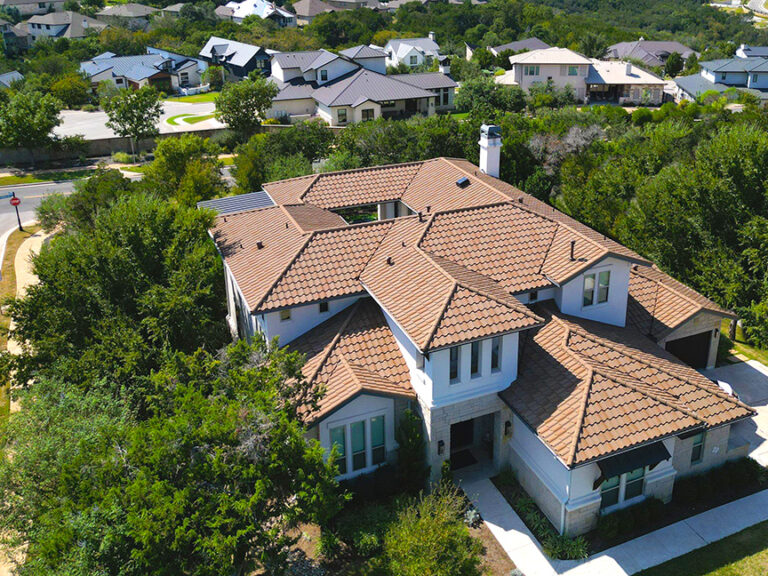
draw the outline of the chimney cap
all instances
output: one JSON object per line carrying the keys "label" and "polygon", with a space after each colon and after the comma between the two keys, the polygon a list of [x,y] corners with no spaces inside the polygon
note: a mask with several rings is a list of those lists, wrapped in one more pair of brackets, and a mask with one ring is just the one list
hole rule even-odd
{"label": "chimney cap", "polygon": [[483,124],[481,127],[481,136],[485,136],[489,138],[501,138],[501,130],[500,126],[496,125],[491,125]]}

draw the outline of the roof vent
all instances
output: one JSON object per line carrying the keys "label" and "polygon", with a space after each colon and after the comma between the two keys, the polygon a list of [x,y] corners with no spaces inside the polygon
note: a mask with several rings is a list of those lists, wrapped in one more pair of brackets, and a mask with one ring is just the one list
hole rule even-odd
{"label": "roof vent", "polygon": [[289,224],[287,221],[285,224],[285,228],[287,229],[289,228]]}
{"label": "roof vent", "polygon": [[418,216],[419,222],[423,222],[423,214],[420,210],[418,213]]}
{"label": "roof vent", "polygon": [[572,240],[570,244],[570,260],[573,261],[575,260],[575,247],[576,241]]}
{"label": "roof vent", "polygon": [[525,203],[524,202],[524,200],[522,196],[518,198],[518,202],[521,204]]}
{"label": "roof vent", "polygon": [[430,213],[431,207],[432,206],[428,205],[426,207],[426,212],[429,213]]}
{"label": "roof vent", "polygon": [[466,177],[462,177],[456,181],[456,185],[460,188],[466,188],[470,183],[469,179],[465,176]]}
{"label": "roof vent", "polygon": [[393,258],[390,256],[388,256],[386,261],[388,265],[392,266],[394,263]]}
{"label": "roof vent", "polygon": [[263,247],[263,242],[261,241],[257,241],[256,244],[257,249],[262,249]]}

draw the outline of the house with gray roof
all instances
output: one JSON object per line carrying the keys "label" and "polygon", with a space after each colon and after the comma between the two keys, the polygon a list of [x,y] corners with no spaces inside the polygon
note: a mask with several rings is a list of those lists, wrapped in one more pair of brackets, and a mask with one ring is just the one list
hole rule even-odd
{"label": "house with gray roof", "polygon": [[393,39],[388,42],[383,50],[387,53],[386,65],[396,67],[402,63],[412,68],[422,65],[431,65],[432,61],[441,59],[440,47],[435,41],[435,34],[431,31],[427,38]]}
{"label": "house with gray roof", "polygon": [[631,42],[620,42],[609,47],[606,54],[607,58],[611,59],[628,60],[636,60],[650,67],[659,67],[664,66],[669,56],[673,53],[678,53],[684,60],[693,55],[699,56],[699,54],[690,48],[676,41],[650,41],[640,38],[639,40]]}
{"label": "house with gray roof", "polygon": [[148,47],[148,54],[129,56],[118,56],[110,52],[102,53],[91,60],[80,63],[80,72],[87,76],[94,90],[104,81],[110,82],[119,88],[127,88],[136,89],[149,85],[165,92],[175,92],[184,87],[198,86],[206,66],[205,62],[163,50]]}
{"label": "house with gray roof", "polygon": [[108,24],[73,11],[66,11],[62,12],[53,12],[43,15],[35,15],[21,25],[27,31],[34,41],[44,38],[64,38],[75,39],[84,38],[89,35],[96,34],[107,28]]}
{"label": "house with gray roof", "polygon": [[535,37],[532,37],[496,46],[490,46],[487,48],[492,55],[497,56],[503,52],[511,51],[517,53],[525,51],[529,51],[550,48],[550,45]]}
{"label": "house with gray roof", "polygon": [[64,10],[64,6],[65,0],[0,0],[0,8],[14,8],[18,10],[22,17],[46,14],[53,11],[59,12]]}
{"label": "house with gray roof", "polygon": [[300,0],[292,4],[292,7],[296,15],[297,25],[302,26],[310,24],[315,17],[321,14],[337,11],[338,9],[325,2],[322,0]]}
{"label": "house with gray roof", "polygon": [[150,6],[134,3],[126,3],[108,6],[96,14],[97,18],[109,24],[126,28],[133,30],[146,30],[151,19],[159,10]]}
{"label": "house with gray roof", "polygon": [[750,46],[745,44],[741,44],[735,53],[735,56],[739,58],[751,58],[755,57],[760,58],[768,58],[768,46]]}
{"label": "house with gray roof", "polygon": [[270,117],[297,119],[317,116],[334,126],[378,118],[402,118],[417,114],[428,115],[453,109],[453,96],[457,84],[449,77],[441,73],[390,75],[381,73],[385,56],[380,50],[367,46],[356,46],[337,54],[324,50],[273,54],[271,80],[281,89],[273,102]]}
{"label": "house with gray roof", "polygon": [[31,38],[25,27],[18,25],[14,25],[7,21],[0,19],[0,47],[2,47],[3,53],[9,56],[14,56],[24,52],[31,46]]}
{"label": "house with gray roof", "polygon": [[226,72],[229,80],[245,79],[252,71],[257,71],[264,75],[269,76],[271,69],[270,63],[271,57],[275,52],[261,47],[218,37],[212,36],[199,53],[200,57],[211,65],[221,66]]}
{"label": "house with gray roof", "polygon": [[704,93],[713,91],[721,94],[729,90],[737,90],[749,93],[758,98],[763,106],[768,105],[768,58],[756,57],[738,57],[729,59],[723,59],[701,62],[699,74],[675,78],[675,101],[687,100],[694,101]]}
{"label": "house with gray roof", "polygon": [[237,23],[242,23],[243,20],[249,16],[257,16],[262,19],[268,19],[274,21],[279,27],[295,27],[297,24],[295,14],[277,5],[273,2],[268,0],[243,0],[242,2],[232,1],[228,2],[226,6],[232,9],[232,20]]}

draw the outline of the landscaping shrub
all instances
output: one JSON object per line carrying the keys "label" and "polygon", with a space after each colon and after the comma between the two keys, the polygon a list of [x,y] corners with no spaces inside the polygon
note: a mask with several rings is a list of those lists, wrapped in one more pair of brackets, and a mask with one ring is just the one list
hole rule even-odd
{"label": "landscaping shrub", "polygon": [[736,493],[758,484],[764,484],[766,480],[765,469],[761,467],[759,463],[749,458],[740,458],[742,459],[727,462],[721,466],[698,475],[685,477],[676,481],[673,494],[674,501],[681,504],[690,506],[705,502],[716,494],[725,491]]}
{"label": "landscaping shrub", "polygon": [[416,493],[424,488],[429,470],[426,464],[426,445],[424,439],[422,419],[411,410],[405,410],[395,432],[395,439],[398,444],[397,483],[403,491]]}
{"label": "landscaping shrub", "polygon": [[387,502],[380,502],[374,503],[361,501],[361,504],[353,503],[348,506],[333,520],[332,524],[339,539],[349,546],[354,553],[362,557],[369,557],[380,552],[382,547],[384,535],[397,516],[397,509],[400,504],[398,498]]}
{"label": "landscaping shrub", "polygon": [[331,530],[323,529],[317,544],[316,551],[318,555],[326,562],[332,562],[338,559],[341,553],[341,541]]}
{"label": "landscaping shrub", "polygon": [[396,468],[391,465],[386,464],[381,466],[371,473],[360,475],[351,479],[340,482],[342,489],[353,494],[356,501],[372,501],[389,499],[402,491],[402,486],[398,484]]}
{"label": "landscaping shrub", "polygon": [[215,133],[210,137],[210,141],[218,146],[227,152],[233,152],[239,143],[237,134],[231,130],[227,129]]}
{"label": "landscaping shrub", "polygon": [[472,537],[462,519],[465,509],[465,499],[455,486],[443,484],[427,496],[423,496],[402,510],[384,537],[384,560],[390,574],[394,576],[420,576],[424,575],[457,576],[478,576],[482,573],[481,560],[482,544]]}
{"label": "landscaping shrub", "polygon": [[133,162],[131,155],[125,152],[116,152],[112,154],[112,158],[113,162],[118,163],[123,163],[128,164]]}
{"label": "landscaping shrub", "polygon": [[659,521],[664,514],[664,504],[657,498],[648,498],[635,505],[599,517],[597,525],[598,534],[606,541],[611,541],[631,533],[635,529],[641,529]]}

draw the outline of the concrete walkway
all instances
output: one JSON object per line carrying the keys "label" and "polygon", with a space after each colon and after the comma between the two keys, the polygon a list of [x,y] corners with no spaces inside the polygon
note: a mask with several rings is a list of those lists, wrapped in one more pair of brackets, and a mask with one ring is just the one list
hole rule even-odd
{"label": "concrete walkway", "polygon": [[655,531],[604,551],[582,561],[554,561],[545,556],[535,538],[489,479],[468,478],[460,484],[483,516],[485,523],[518,568],[527,576],[628,576],[675,558],[740,531],[768,519],[768,489],[724,505]]}

